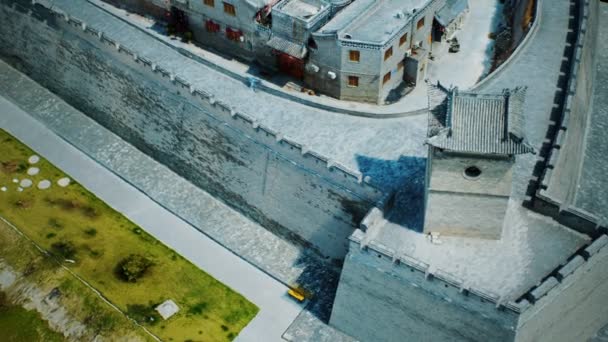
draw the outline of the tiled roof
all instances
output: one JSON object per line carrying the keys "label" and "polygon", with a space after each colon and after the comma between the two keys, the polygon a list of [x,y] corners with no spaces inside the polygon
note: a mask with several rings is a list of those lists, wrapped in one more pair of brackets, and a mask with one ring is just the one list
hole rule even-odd
{"label": "tiled roof", "polygon": [[506,90],[501,94],[480,94],[469,92],[461,92],[456,89],[450,91],[440,86],[431,85],[429,92],[429,102],[431,109],[431,116],[429,122],[429,137],[426,142],[434,147],[457,152],[502,155],[514,155],[534,152],[533,148],[526,143],[523,131],[523,106],[526,88],[518,88],[511,90]]}
{"label": "tiled roof", "polygon": [[282,52],[294,57],[301,59],[307,54],[307,50],[304,46],[290,41],[284,38],[274,35],[266,44],[274,49]]}

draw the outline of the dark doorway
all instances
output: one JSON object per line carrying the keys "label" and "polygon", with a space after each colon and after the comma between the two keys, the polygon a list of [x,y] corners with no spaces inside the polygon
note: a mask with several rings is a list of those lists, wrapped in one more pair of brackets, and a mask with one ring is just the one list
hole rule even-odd
{"label": "dark doorway", "polygon": [[280,72],[291,76],[299,80],[303,79],[304,73],[304,62],[303,60],[281,52],[277,52],[277,61],[278,67]]}

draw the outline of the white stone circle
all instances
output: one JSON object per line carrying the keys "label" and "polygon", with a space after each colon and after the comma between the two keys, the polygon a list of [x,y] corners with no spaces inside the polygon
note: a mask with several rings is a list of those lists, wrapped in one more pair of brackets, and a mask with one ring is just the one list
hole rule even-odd
{"label": "white stone circle", "polygon": [[40,157],[36,155],[33,155],[28,158],[28,162],[31,164],[35,164],[39,162],[40,158]]}
{"label": "white stone circle", "polygon": [[19,181],[19,180],[15,178],[16,179],[11,180],[14,182],[12,183],[18,183]]}
{"label": "white stone circle", "polygon": [[66,177],[65,177],[58,180],[57,183],[60,187],[67,187],[70,183],[71,182],[70,178]]}
{"label": "white stone circle", "polygon": [[27,170],[27,174],[31,176],[37,175],[39,173],[40,169],[36,167],[31,167]]}
{"label": "white stone circle", "polygon": [[51,183],[50,181],[46,179],[39,182],[37,187],[39,188],[37,189],[43,190],[47,189],[51,187]]}
{"label": "white stone circle", "polygon": [[28,179],[22,179],[19,184],[21,188],[27,188],[31,187],[33,183],[32,180]]}
{"label": "white stone circle", "polygon": [[5,192],[8,190],[7,187],[2,187],[1,186],[0,191]]}

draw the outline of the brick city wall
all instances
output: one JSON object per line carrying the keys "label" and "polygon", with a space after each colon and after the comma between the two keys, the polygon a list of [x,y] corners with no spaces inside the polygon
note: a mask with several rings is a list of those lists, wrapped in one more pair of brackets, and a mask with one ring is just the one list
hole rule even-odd
{"label": "brick city wall", "polygon": [[2,0],[0,8],[0,42],[2,58],[138,148],[171,168],[178,173],[262,224],[269,230],[309,247],[327,257],[339,260],[346,254],[348,237],[369,209],[383,196],[382,192],[369,185],[360,173],[347,168],[258,123],[247,114],[236,112],[225,102],[230,99],[217,99],[209,92],[192,87],[184,78],[169,72],[151,60],[141,57],[127,46],[122,46],[100,31],[54,6],[51,11],[42,5],[23,0]]}

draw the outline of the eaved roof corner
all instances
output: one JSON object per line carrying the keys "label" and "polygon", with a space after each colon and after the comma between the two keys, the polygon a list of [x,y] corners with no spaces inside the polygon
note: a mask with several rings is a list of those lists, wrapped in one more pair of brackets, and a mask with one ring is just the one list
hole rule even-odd
{"label": "eaved roof corner", "polygon": [[438,84],[429,86],[429,104],[430,110],[429,127],[427,143],[432,146],[450,151],[468,153],[495,155],[513,155],[529,153],[534,153],[534,149],[525,141],[523,112],[526,90],[525,86],[512,89],[505,89],[501,94],[485,94],[460,91],[456,88],[447,89]]}

